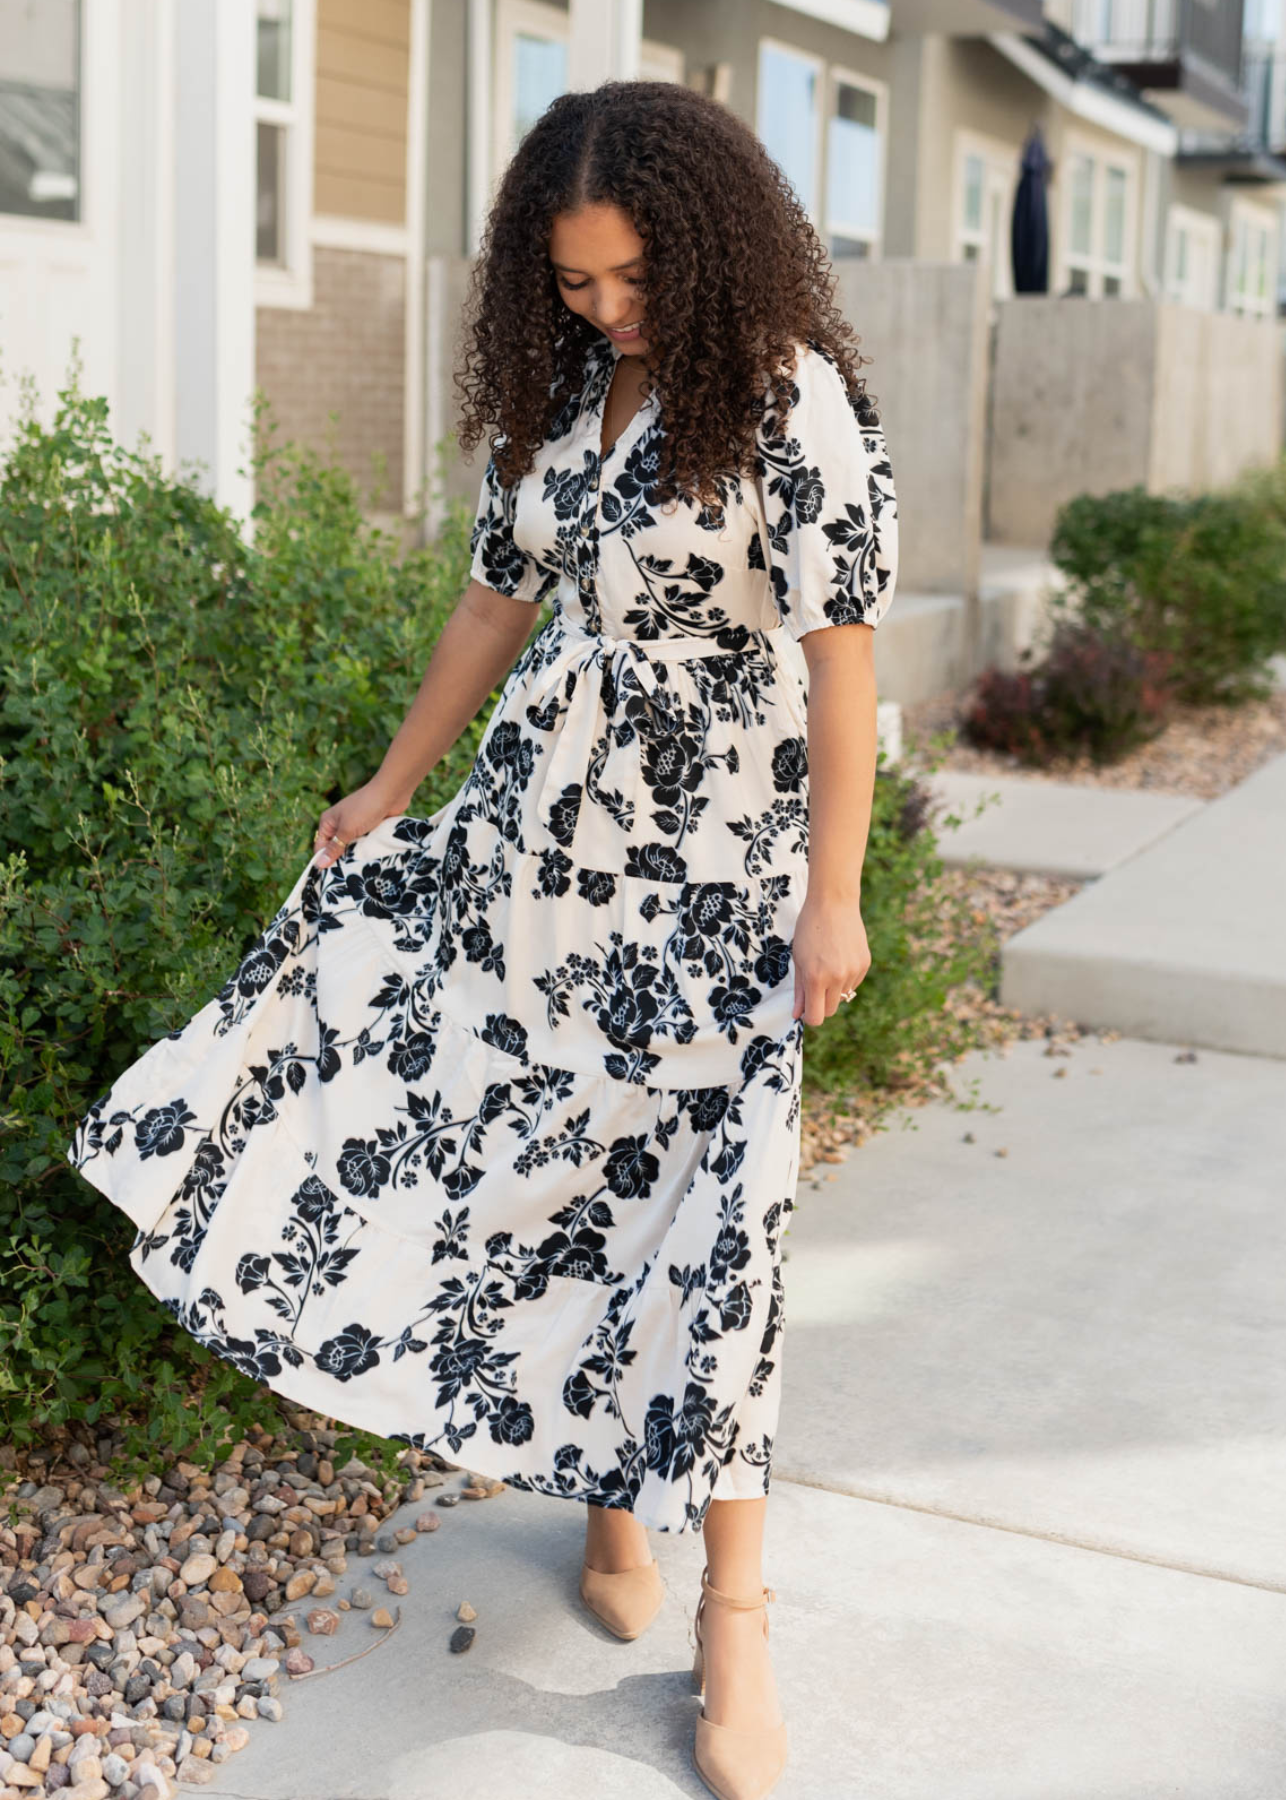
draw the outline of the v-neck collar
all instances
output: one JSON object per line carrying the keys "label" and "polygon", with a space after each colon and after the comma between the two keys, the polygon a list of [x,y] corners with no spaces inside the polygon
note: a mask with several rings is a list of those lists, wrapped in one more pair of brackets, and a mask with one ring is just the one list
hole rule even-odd
{"label": "v-neck collar", "polygon": [[606,466],[627,443],[633,439],[643,418],[655,410],[655,391],[641,401],[604,454],[601,448],[603,423],[607,398],[617,365],[624,353],[610,338],[604,335],[599,354],[605,349],[607,353],[598,366],[599,383],[592,407],[590,420],[592,447],[600,469]]}

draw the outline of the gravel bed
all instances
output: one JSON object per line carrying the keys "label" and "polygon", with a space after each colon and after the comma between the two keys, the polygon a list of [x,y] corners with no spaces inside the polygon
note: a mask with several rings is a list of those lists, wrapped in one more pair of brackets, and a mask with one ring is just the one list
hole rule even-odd
{"label": "gravel bed", "polygon": [[[329,1456],[340,1434],[298,1412],[277,1434],[253,1433],[207,1471],[186,1460],[125,1489],[107,1479],[117,1439],[64,1436],[56,1448],[0,1448],[0,1800],[57,1794],[64,1800],[170,1800],[178,1782],[199,1787],[214,1780],[220,1765],[248,1743],[252,1724],[282,1719],[281,1685],[338,1666],[326,1648],[346,1613],[357,1612],[367,1626],[359,1656],[378,1646],[401,1622],[394,1599],[410,1589],[396,1550],[443,1525],[461,1500],[486,1501],[507,1488],[410,1447],[401,1453],[399,1477],[382,1477],[355,1458],[336,1468]],[[427,1498],[437,1502],[396,1529],[383,1529],[399,1505]],[[341,1594],[352,1558],[378,1558]]]}
{"label": "gravel bed", "polygon": [[[1113,764],[1097,767],[1086,758],[1037,769],[1024,765],[1015,758],[971,746],[958,738],[951,746],[942,765],[945,769],[994,777],[1015,775],[1097,786],[1182,794],[1208,801],[1228,792],[1273,756],[1286,752],[1286,690],[1278,690],[1266,699],[1234,707],[1181,707],[1160,735]],[[949,693],[904,710],[904,729],[908,738],[925,745],[931,736],[957,730],[963,697]]]}

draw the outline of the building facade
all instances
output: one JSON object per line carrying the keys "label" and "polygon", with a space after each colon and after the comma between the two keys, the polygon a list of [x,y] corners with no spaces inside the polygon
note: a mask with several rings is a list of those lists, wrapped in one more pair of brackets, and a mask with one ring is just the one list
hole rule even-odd
{"label": "building facade", "polygon": [[119,436],[144,432],[168,462],[202,467],[210,489],[244,515],[254,498],[247,463],[250,393],[261,386],[283,435],[335,447],[377,515],[414,516],[434,482],[436,451],[451,427],[453,321],[495,181],[524,131],[555,94],[618,74],[688,82],[732,108],[757,131],[790,178],[840,268],[891,260],[974,265],[993,305],[1011,298],[1009,224],[1022,147],[1037,126],[1050,158],[1050,294],[1089,301],[1154,300],[1274,322],[1278,316],[1286,167],[1286,66],[1278,1],[1206,0],[0,0],[0,433],[18,407],[21,372],[33,375],[46,413],[78,339],[85,387],[107,395]]}

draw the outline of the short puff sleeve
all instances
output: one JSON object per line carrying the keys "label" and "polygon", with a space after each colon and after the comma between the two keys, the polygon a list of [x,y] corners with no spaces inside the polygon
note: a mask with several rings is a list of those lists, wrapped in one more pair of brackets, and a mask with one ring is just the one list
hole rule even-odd
{"label": "short puff sleeve", "polygon": [[540,602],[558,579],[518,545],[514,530],[519,483],[506,487],[500,481],[493,450],[486,465],[470,539],[471,577],[499,592],[524,601]]}
{"label": "short puff sleeve", "polygon": [[767,529],[768,568],[778,611],[795,640],[816,629],[855,621],[876,626],[893,600],[898,562],[898,524],[896,495],[883,431],[872,400],[851,397],[837,363],[817,345],[800,346],[793,378],[769,398],[757,432],[756,472]]}

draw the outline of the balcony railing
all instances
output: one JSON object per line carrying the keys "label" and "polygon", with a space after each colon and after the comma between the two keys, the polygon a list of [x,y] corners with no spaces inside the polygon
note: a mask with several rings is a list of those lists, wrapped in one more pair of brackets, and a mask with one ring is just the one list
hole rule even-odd
{"label": "balcony railing", "polygon": [[1104,60],[1138,65],[1172,63],[1190,55],[1223,75],[1235,85],[1239,84],[1242,53],[1242,0],[1047,0],[1047,17]]}
{"label": "balcony railing", "polygon": [[1242,139],[1248,146],[1279,154],[1286,148],[1286,57],[1268,47],[1257,46],[1247,49],[1244,61],[1243,88],[1250,115]]}

